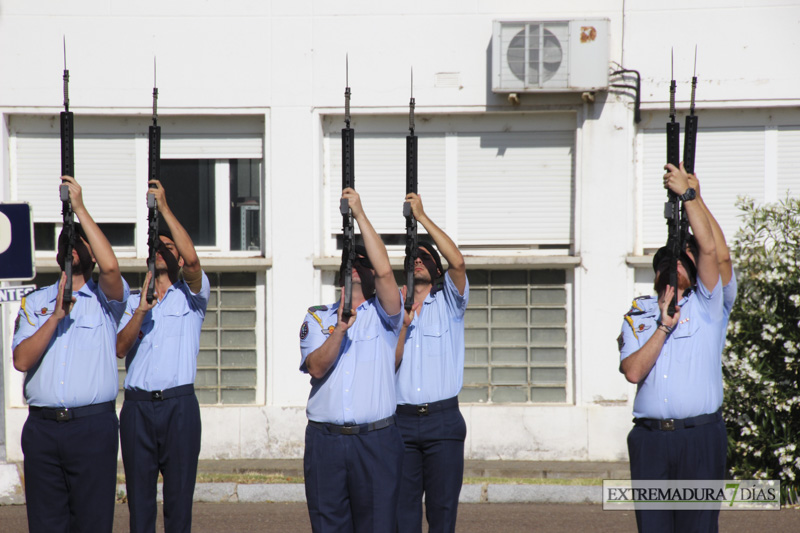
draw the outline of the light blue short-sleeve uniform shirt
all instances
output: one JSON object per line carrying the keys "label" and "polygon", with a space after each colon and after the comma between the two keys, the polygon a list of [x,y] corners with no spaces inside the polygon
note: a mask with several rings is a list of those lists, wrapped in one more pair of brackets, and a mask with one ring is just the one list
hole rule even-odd
{"label": "light blue short-sleeve uniform shirt", "polygon": [[[115,400],[118,392],[118,377],[116,355],[116,331],[130,293],[128,283],[123,279],[124,293],[121,301],[109,300],[95,281],[90,279],[80,290],[72,292],[76,301],[69,315],[60,321],[54,334],[39,361],[26,373],[24,392],[27,403],[33,406],[63,408],[73,408]],[[23,299],[16,323],[13,341],[13,349],[36,332],[53,313],[58,296],[58,282],[29,294]]]}
{"label": "light blue short-sleeve uniform shirt", "polygon": [[[721,280],[710,292],[699,279],[695,290],[681,300],[679,323],[667,339],[655,364],[644,381],[639,384],[634,404],[634,418],[681,419],[716,412],[722,404],[723,394],[722,383],[721,355],[730,311],[735,295],[735,280],[732,286],[734,295],[727,297],[730,307],[726,307]],[[657,322],[661,317],[656,297],[643,297],[635,300],[633,308],[626,314],[619,340],[621,361],[640,349],[650,338],[657,329]]]}
{"label": "light blue short-sleeve uniform shirt", "polygon": [[415,315],[407,331],[402,362],[397,373],[397,404],[418,405],[448,399],[458,395],[463,385],[464,353],[464,317],[469,298],[469,282],[465,284],[464,295],[460,294],[448,272],[444,274],[444,287],[433,295],[428,295],[423,303],[419,315]]}
{"label": "light blue short-sleeve uniform shirt", "polygon": [[[204,271],[200,291],[196,294],[192,293],[187,283],[181,280],[170,286],[162,299],[145,316],[138,337],[126,356],[127,373],[124,385],[126,389],[157,391],[194,383],[200,334],[210,294],[210,283]],[[119,326],[120,332],[130,320],[133,313],[139,305],[142,294],[133,294],[128,301],[127,308]]]}
{"label": "light blue short-sleeve uniform shirt", "polygon": [[[395,381],[395,353],[402,321],[402,311],[390,317],[382,307],[377,297],[373,297],[358,306],[355,323],[346,331],[336,360],[325,376],[319,379],[311,377],[311,388],[307,408],[307,417],[312,421],[344,425],[369,423],[392,416],[396,408]],[[339,302],[331,306],[318,306],[310,308],[301,327],[300,336],[301,360],[300,370],[307,373],[306,358],[326,341],[336,325]]]}

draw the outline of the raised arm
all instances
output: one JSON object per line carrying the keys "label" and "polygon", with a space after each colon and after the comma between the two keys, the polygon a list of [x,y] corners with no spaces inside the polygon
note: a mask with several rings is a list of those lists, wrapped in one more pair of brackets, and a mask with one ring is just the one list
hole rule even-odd
{"label": "raised arm", "polygon": [[342,197],[348,199],[353,215],[359,226],[368,257],[375,272],[375,284],[377,296],[384,310],[390,315],[396,315],[402,309],[402,301],[386,249],[381,239],[366,216],[360,201],[358,193],[352,188],[343,189]]}
{"label": "raised arm", "polygon": [[723,286],[727,286],[733,276],[732,263],[730,253],[723,231],[702,197],[700,189],[699,179],[693,174],[688,175],[689,186],[695,189],[697,195],[696,200],[705,212],[710,224],[715,243],[718,264]]}
{"label": "raised arm", "polygon": [[[720,273],[714,237],[706,210],[695,200],[683,202],[694,235],[698,243],[699,255],[697,259],[698,278],[709,291],[713,290],[720,278]],[[681,162],[680,169],[671,164],[666,165],[667,172],[664,176],[664,186],[679,195],[683,195],[689,187],[688,175]]]}
{"label": "raised arm", "polygon": [[[148,303],[147,298],[140,296],[140,301],[130,320],[125,325],[117,334],[116,347],[116,354],[118,358],[125,358],[138,337],[144,319],[149,311],[157,304],[158,300],[155,297],[152,302]],[[152,272],[148,271],[145,278],[140,295],[145,295],[148,287]]]}
{"label": "raised arm", "polygon": [[164,221],[167,225],[172,235],[172,238],[179,253],[184,262],[183,267],[184,277],[193,293],[199,293],[202,284],[201,275],[201,265],[192,240],[185,228],[181,225],[169,207],[167,202],[164,188],[158,180],[151,180],[147,183],[155,185],[154,189],[148,189],[148,193],[152,192],[155,195],[159,211]]}
{"label": "raised arm", "polygon": [[461,295],[463,295],[466,285],[466,267],[464,258],[457,246],[447,234],[442,230],[428,217],[423,208],[421,197],[418,194],[410,193],[406,195],[406,200],[410,203],[414,217],[427,231],[436,246],[447,261],[448,265],[448,271],[453,282]]}
{"label": "raised arm", "polygon": [[620,370],[629,382],[637,384],[645,380],[655,364],[672,329],[678,325],[680,316],[680,307],[676,307],[674,316],[670,317],[666,311],[673,298],[675,289],[668,284],[663,294],[658,295],[662,322],[644,345],[638,350],[621,361]]}
{"label": "raised arm", "polygon": [[346,331],[356,321],[356,309],[352,310],[352,314],[347,322],[342,321],[342,314],[344,299],[344,288],[341,289],[340,303],[337,316],[338,317],[337,324],[333,331],[326,339],[321,346],[312,352],[306,357],[305,362],[306,369],[312,377],[319,379],[325,376],[337,359]]}
{"label": "raised arm", "polygon": [[[33,334],[19,343],[13,351],[13,360],[14,368],[21,372],[26,372],[38,362],[47,348],[57,328],[59,323],[71,310],[72,304],[70,304],[69,310],[65,309],[62,304],[63,298],[63,291],[66,278],[66,273],[62,272],[59,282],[57,299],[55,307],[52,314],[48,318]],[[24,313],[30,311],[25,308]],[[73,303],[75,299],[73,296]]]}
{"label": "raised arm", "polygon": [[72,176],[62,176],[61,179],[67,182],[74,213],[78,218],[90,244],[92,252],[100,273],[99,278],[99,287],[109,300],[121,301],[124,295],[124,287],[117,259],[109,242],[89,213],[83,202],[81,187]]}

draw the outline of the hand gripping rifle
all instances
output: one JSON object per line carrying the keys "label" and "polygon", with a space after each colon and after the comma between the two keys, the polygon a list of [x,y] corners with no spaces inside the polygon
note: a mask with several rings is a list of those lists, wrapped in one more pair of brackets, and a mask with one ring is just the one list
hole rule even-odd
{"label": "hand gripping rifle", "polygon": [[[353,217],[348,200],[343,198],[340,202],[340,212],[343,218],[343,224],[342,271],[344,291],[344,300],[342,314],[342,320],[347,322],[352,315],[351,311],[352,305],[352,271],[355,260],[355,246],[354,223]],[[341,130],[342,144],[342,189],[354,188],[354,131],[350,126],[350,98],[349,75],[349,59],[346,59],[345,121],[346,126]]]}
{"label": "hand gripping rifle", "polygon": [[[667,246],[671,253],[669,272],[669,284],[676,290],[668,307],[668,313],[670,317],[674,316],[677,303],[678,284],[677,277],[677,271],[678,259],[683,248],[681,229],[681,213],[680,200],[677,194],[668,189],[668,200],[665,204],[664,214],[668,228]],[[676,120],[675,99],[676,83],[673,76],[670,86],[670,122],[666,124],[667,142],[667,162],[677,167],[680,163],[680,125]]]}
{"label": "hand gripping rifle", "polygon": [[[686,116],[685,121],[684,144],[683,157],[684,167],[687,173],[694,174],[696,149],[696,139],[698,127],[698,118],[695,114],[695,97],[697,81],[696,70],[697,49],[696,47],[695,52],[694,73],[692,79],[692,84],[689,115]],[[688,237],[688,218],[686,215],[684,206],[682,206],[681,213],[681,232],[682,246],[686,244]]]}
{"label": "hand gripping rifle", "polygon": [[[63,307],[68,310],[72,300],[72,262],[73,240],[75,236],[74,215],[71,204],[68,184],[63,180],[59,190],[62,207],[63,227],[62,231],[66,242],[64,253],[64,269],[66,276],[63,292]],[[60,134],[61,148],[61,176],[67,175],[74,177],[74,144],[73,113],[69,111],[68,85],[69,81],[69,72],[66,67],[66,50],[64,41],[64,67],[63,78],[64,110],[60,114],[60,122],[61,130]]]}
{"label": "hand gripping rifle", "polygon": [[[147,265],[151,276],[146,293],[146,299],[149,304],[154,300],[155,274],[155,260],[159,242],[158,232],[159,228],[159,216],[155,193],[149,192],[147,196],[148,218],[148,244],[149,252]],[[158,92],[156,80],[156,65],[154,60],[154,79],[152,124],[149,128],[148,180],[160,180],[160,149],[161,129],[157,122],[157,104]],[[155,184],[149,184],[149,188],[156,188]]]}
{"label": "hand gripping rifle", "polygon": [[[415,262],[418,256],[417,231],[417,222],[413,215],[410,202],[406,201],[403,206],[403,214],[406,220],[406,234],[405,263],[407,292],[404,307],[407,312],[411,311],[414,301],[414,270]],[[406,138],[406,194],[418,192],[418,164],[417,153],[418,139],[415,133],[414,115],[415,105],[415,100],[413,96],[413,69],[411,79],[411,96],[409,104],[409,134]]]}

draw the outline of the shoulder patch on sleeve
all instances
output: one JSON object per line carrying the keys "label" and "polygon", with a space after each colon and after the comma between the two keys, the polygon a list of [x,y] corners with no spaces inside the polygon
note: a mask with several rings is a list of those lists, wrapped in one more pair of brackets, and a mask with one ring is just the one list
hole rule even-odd
{"label": "shoulder patch on sleeve", "polygon": [[617,339],[618,346],[618,350],[621,351],[624,346],[624,336],[621,332]]}
{"label": "shoulder patch on sleeve", "polygon": [[312,314],[318,311],[327,311],[329,306],[325,305],[315,305],[317,306],[312,306],[308,308],[308,313]]}
{"label": "shoulder patch on sleeve", "polygon": [[18,314],[15,321],[14,328],[14,333],[15,335],[18,331],[20,326],[21,314]]}
{"label": "shoulder patch on sleeve", "polygon": [[303,340],[308,336],[309,330],[308,321],[304,321],[300,329],[300,339]]}

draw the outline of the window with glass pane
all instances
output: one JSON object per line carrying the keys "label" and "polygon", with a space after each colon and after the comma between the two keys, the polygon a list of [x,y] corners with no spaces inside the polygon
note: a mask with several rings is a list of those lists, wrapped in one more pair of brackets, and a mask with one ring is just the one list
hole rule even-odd
{"label": "window with glass pane", "polygon": [[[261,159],[236,159],[224,160],[202,159],[165,159],[161,161],[162,182],[167,192],[167,201],[178,219],[182,223],[197,246],[209,246],[226,247],[222,236],[229,235],[229,249],[236,251],[259,251],[261,247]],[[230,205],[223,220],[218,220],[225,205]],[[228,173],[228,183],[216,183]]]}
{"label": "window with glass pane", "polygon": [[261,161],[256,159],[241,159],[239,160],[230,160],[230,249],[259,251],[261,247],[260,236],[260,191]]}
{"label": "window with glass pane", "polygon": [[470,285],[470,299],[465,318],[465,355],[464,386],[459,396],[460,402],[526,403],[563,403],[567,401],[567,325],[568,309],[566,272],[562,270],[469,270],[468,274]]}
{"label": "window with glass pane", "polygon": [[216,244],[215,203],[215,160],[195,159],[183,159],[175,160],[161,159],[161,181],[166,192],[167,203],[174,214],[190,235],[195,245],[200,246],[212,246]]}
{"label": "window with glass pane", "polygon": [[[217,273],[207,272],[211,287],[210,297],[201,333],[195,384],[196,394],[200,403],[206,405],[229,404],[256,404],[257,371],[256,330],[256,273]],[[144,278],[143,274],[125,274],[131,287],[141,287]],[[124,383],[125,375],[124,359],[119,360],[120,389]],[[121,402],[122,396],[117,401]]]}

